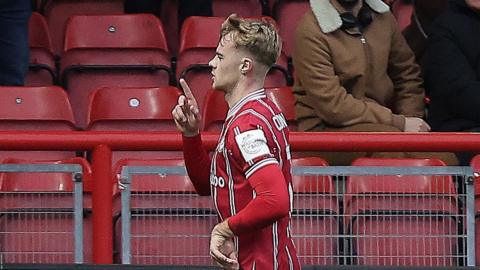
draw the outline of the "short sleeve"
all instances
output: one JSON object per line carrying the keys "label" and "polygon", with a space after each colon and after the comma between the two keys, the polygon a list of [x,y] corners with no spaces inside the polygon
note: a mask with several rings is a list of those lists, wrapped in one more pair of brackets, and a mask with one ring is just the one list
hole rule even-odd
{"label": "short sleeve", "polygon": [[267,120],[251,115],[242,115],[233,122],[228,131],[229,133],[227,137],[227,149],[231,154],[234,160],[244,173],[247,179],[257,170],[269,164],[278,164],[274,154],[277,150],[273,139],[272,126]]}

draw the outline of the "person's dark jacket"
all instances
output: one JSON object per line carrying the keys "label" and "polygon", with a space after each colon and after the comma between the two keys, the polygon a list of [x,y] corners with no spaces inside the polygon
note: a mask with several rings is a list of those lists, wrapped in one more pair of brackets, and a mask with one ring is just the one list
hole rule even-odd
{"label": "person's dark jacket", "polygon": [[473,128],[480,127],[480,13],[476,13],[467,6],[463,0],[451,1],[448,11],[438,17],[433,25],[424,65],[424,72],[426,87],[430,96],[431,102],[428,115],[428,119],[433,131],[465,131]]}

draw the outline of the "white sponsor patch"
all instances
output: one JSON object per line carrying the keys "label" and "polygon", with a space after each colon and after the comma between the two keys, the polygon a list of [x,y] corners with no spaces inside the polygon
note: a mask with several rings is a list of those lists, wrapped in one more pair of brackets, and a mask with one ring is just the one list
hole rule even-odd
{"label": "white sponsor patch", "polygon": [[258,157],[271,154],[267,145],[267,141],[263,131],[259,129],[254,130],[250,130],[236,135],[235,139],[240,150],[246,162],[248,162]]}

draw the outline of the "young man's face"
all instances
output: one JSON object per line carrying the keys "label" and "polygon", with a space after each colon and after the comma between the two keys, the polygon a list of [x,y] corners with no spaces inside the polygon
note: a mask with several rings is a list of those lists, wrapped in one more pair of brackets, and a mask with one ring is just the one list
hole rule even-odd
{"label": "young man's face", "polygon": [[231,91],[235,87],[239,80],[241,75],[241,68],[243,56],[240,50],[236,48],[234,43],[232,40],[231,34],[228,34],[222,38],[219,43],[216,50],[216,54],[212,60],[210,60],[209,64],[212,68],[212,78],[213,82],[212,87],[215,89],[227,92]]}
{"label": "young man's face", "polygon": [[480,13],[480,0],[465,0],[466,4],[473,10],[478,13]]}

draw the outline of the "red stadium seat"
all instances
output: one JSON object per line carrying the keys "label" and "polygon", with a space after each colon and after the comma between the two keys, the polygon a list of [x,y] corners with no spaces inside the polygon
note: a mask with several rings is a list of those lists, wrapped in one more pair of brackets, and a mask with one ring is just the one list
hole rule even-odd
{"label": "red stadium seat", "polygon": [[55,58],[53,52],[52,44],[47,24],[44,17],[40,14],[36,12],[33,12],[30,18],[29,25],[29,37],[30,59],[29,69],[25,81],[25,85],[30,86],[46,86],[53,85],[56,80]]}
{"label": "red stadium seat", "polygon": [[212,0],[212,8],[213,16],[220,17],[226,17],[233,13],[235,13],[243,17],[247,17],[260,16],[265,13],[262,11],[267,7],[263,7],[262,0],[239,0],[235,1],[225,0]]}
{"label": "red stadium seat", "polygon": [[59,56],[62,55],[64,47],[64,41],[66,25],[69,18],[75,15],[96,15],[119,14],[123,14],[123,0],[84,0],[80,1],[76,0],[46,0],[42,12],[46,17],[52,38],[53,46],[55,54]]}
{"label": "red stadium seat", "polygon": [[[311,175],[300,175],[292,174],[294,197],[294,210],[292,214],[292,234],[300,261],[302,265],[332,265],[339,264],[339,221],[337,216],[339,213],[339,206],[331,176]],[[308,157],[304,158],[292,159],[292,167],[305,166],[325,166],[329,165],[323,159],[316,157]]]}
{"label": "red stadium seat", "polygon": [[[186,19],[183,25],[180,38],[180,45],[177,66],[177,78],[184,78],[190,86],[200,106],[203,106],[206,95],[208,91],[212,86],[211,69],[208,65],[209,61],[214,57],[217,45],[220,35],[220,27],[226,18],[214,17],[197,17],[193,16]],[[291,79],[288,74],[286,56],[282,54],[275,65],[268,74],[265,83],[265,87],[283,86],[289,84]]]}
{"label": "red stadium seat", "polygon": [[[345,222],[346,233],[349,237],[350,251],[354,264],[363,265],[449,266],[456,265],[455,256],[458,255],[457,222],[455,215],[458,215],[456,190],[451,176],[433,176],[423,175],[407,176],[401,175],[381,176],[372,176],[350,175],[347,180],[346,194],[344,196]],[[446,166],[441,160],[431,159],[389,159],[361,158],[353,161],[352,166]]]}
{"label": "red stadium seat", "polygon": [[296,29],[299,22],[303,17],[306,12],[310,10],[309,1],[305,0],[278,0],[274,3],[273,12],[273,17],[277,22],[279,29],[279,33],[283,40],[283,50],[289,58],[292,56],[293,49],[294,35]]}
{"label": "red stadium seat", "polygon": [[215,131],[220,132],[221,130],[228,111],[228,105],[226,101],[225,102],[225,97],[224,92],[213,90],[215,89],[210,89],[207,94],[205,100],[205,105],[203,106],[203,110],[202,125],[203,131]]}
{"label": "red stadium seat", "polygon": [[473,168],[475,176],[475,216],[475,240],[476,252],[475,256],[476,260],[476,265],[479,266],[480,264],[480,209],[480,155],[476,155],[471,161],[471,167]]}
{"label": "red stadium seat", "polygon": [[297,131],[297,125],[295,115],[295,97],[293,96],[292,87],[278,87],[276,88],[266,88],[266,93],[267,97],[275,103],[281,110],[286,120],[289,127],[290,131]]}
{"label": "red stadium seat", "polygon": [[178,51],[180,26],[179,25],[179,5],[178,0],[162,0],[161,5],[159,17],[164,25],[165,27],[165,31],[167,38],[168,47],[170,51],[173,55],[177,55]]}
{"label": "red stadium seat", "polygon": [[[64,90],[56,86],[48,87],[0,87],[0,130],[26,130],[30,131],[51,130],[75,130],[75,124],[69,101],[67,95]],[[75,152],[69,151],[0,151],[0,161],[6,158],[15,158],[44,160],[63,159],[70,158],[75,156]]]}
{"label": "red stadium seat", "polygon": [[[71,173],[49,173],[17,172],[15,173],[0,173],[0,180],[2,184],[0,190],[0,227],[0,251],[4,263],[74,263],[74,249],[73,182]],[[83,215],[83,244],[84,262],[92,263],[92,249],[91,190],[91,170],[87,162],[79,158],[58,161],[32,161],[13,159],[4,160],[3,164],[80,164],[83,168],[83,184],[84,188]]]}
{"label": "red stadium seat", "polygon": [[413,13],[414,10],[413,1],[403,0],[396,0],[391,3],[391,10],[396,19],[399,26],[401,30],[402,31],[411,24],[411,20]]}
{"label": "red stadium seat", "polygon": [[[197,196],[187,175],[172,175],[152,174],[150,175],[135,175],[131,180],[131,256],[131,264],[196,265],[211,265],[212,261],[208,253],[210,231],[218,221],[210,196]],[[122,160],[118,162],[115,171],[118,174],[123,166],[184,166],[184,160]],[[116,249],[121,251],[121,225],[119,219],[115,224]],[[118,206],[120,199],[114,202]]]}
{"label": "red stadium seat", "polygon": [[180,36],[180,44],[177,65],[177,78],[184,78],[190,86],[202,112],[205,98],[208,91],[212,85],[211,70],[208,64],[215,54],[216,49],[220,34],[220,27],[225,18],[215,17],[197,17],[193,16],[186,19],[183,24]]}
{"label": "red stadium seat", "polygon": [[[177,131],[173,119],[171,112],[176,104],[181,93],[177,88],[169,86],[161,88],[132,88],[121,88],[111,87],[101,88],[97,90],[90,95],[88,126],[88,130],[103,131]],[[183,156],[181,151],[172,152],[168,151],[114,151],[112,158],[113,163],[123,158],[141,158],[150,159],[170,157],[170,158]]]}
{"label": "red stadium seat", "polygon": [[105,86],[140,87],[151,87],[168,86],[173,78],[171,71],[171,57],[168,50],[162,24],[156,17],[150,14],[134,14],[130,15],[92,16],[76,16],[70,19],[67,27],[65,41],[65,54],[61,62],[61,69],[64,86],[69,93],[77,123],[80,127],[85,128],[87,112],[88,95],[97,88]]}

